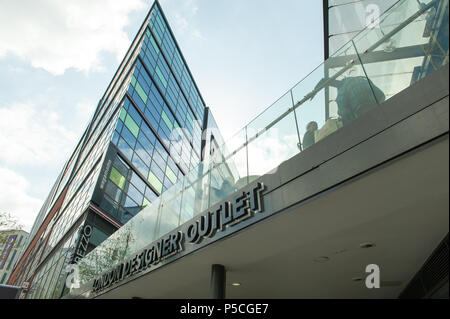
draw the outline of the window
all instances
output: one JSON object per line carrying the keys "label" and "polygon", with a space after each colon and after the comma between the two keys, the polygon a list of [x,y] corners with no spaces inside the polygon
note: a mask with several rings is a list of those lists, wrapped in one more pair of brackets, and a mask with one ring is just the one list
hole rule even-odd
{"label": "window", "polygon": [[171,121],[166,113],[167,112],[162,111],[162,114],[161,115],[163,120],[171,132],[173,129],[173,125],[172,121]]}
{"label": "window", "polygon": [[162,184],[158,178],[150,171],[148,178],[148,180],[150,183],[155,189],[157,191],[160,193],[162,192]]}
{"label": "window", "polygon": [[17,249],[14,250],[9,262],[7,267],[6,270],[9,270],[16,255],[17,251]]}
{"label": "window", "polygon": [[135,152],[137,153],[144,163],[145,163],[149,165],[151,163],[151,159],[152,159],[151,155],[153,151],[153,146],[151,145],[150,144],[148,148],[145,148],[138,142],[136,146]]}
{"label": "window", "polygon": [[113,198],[116,202],[120,202],[120,198],[122,193],[121,189],[116,186],[116,184],[111,181],[108,181],[105,188],[105,192]]}
{"label": "window", "polygon": [[138,137],[138,140],[140,144],[137,146],[137,150],[138,148],[142,148],[147,151],[151,153],[152,148],[153,150],[153,143],[147,138],[145,134],[142,133],[142,130]]}
{"label": "window", "polygon": [[157,65],[155,69],[155,70],[158,77],[162,84],[163,84],[164,88],[168,87],[167,86],[167,81],[161,71],[159,67]]}
{"label": "window", "polygon": [[124,123],[127,113],[124,107],[123,109],[122,107],[120,115],[120,118]]}
{"label": "window", "polygon": [[156,43],[153,37],[150,37],[150,42],[157,54],[159,54],[159,50],[160,51],[157,44]]}
{"label": "window", "polygon": [[139,172],[145,176],[147,176],[149,168],[148,167],[136,153],[135,153],[133,157],[132,163],[133,163],[136,168],[137,168]]}
{"label": "window", "polygon": [[146,191],[145,190],[146,185],[136,173],[132,172],[131,181],[132,184],[138,189],[142,192]]}
{"label": "window", "polygon": [[126,141],[128,145],[130,145],[131,150],[133,149],[136,143],[136,139],[134,134],[127,128],[129,127],[124,127],[124,128],[122,131],[122,138]]}
{"label": "window", "polygon": [[114,167],[112,167],[110,175],[110,180],[115,184],[121,189],[123,190],[125,185],[126,180],[124,176]]}
{"label": "window", "polygon": [[166,169],[166,175],[173,184],[175,184],[177,180],[177,177],[169,166],[167,166]]}
{"label": "window", "polygon": [[143,198],[144,198],[142,193],[136,188],[131,184],[129,184],[128,195],[133,201],[139,204],[143,202]]}
{"label": "window", "polygon": [[140,82],[136,82],[136,84],[135,88],[137,93],[144,103],[147,103],[148,97],[144,90],[139,83]]}
{"label": "window", "polygon": [[[136,139],[139,133],[139,127],[138,125],[129,114],[128,114],[125,121],[125,125],[134,136]],[[134,146],[133,143],[129,143]],[[126,141],[129,142],[129,140]]]}

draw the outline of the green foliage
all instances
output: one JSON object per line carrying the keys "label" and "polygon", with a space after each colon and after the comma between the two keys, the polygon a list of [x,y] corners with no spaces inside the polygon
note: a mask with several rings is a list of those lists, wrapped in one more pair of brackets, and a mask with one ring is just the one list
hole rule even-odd
{"label": "green foliage", "polygon": [[[10,213],[4,212],[0,212],[0,232],[2,231],[9,230],[22,230],[24,226],[20,224],[17,218],[13,217]],[[6,239],[7,235],[6,233],[0,233],[0,240],[0,244],[3,244]]]}
{"label": "green foliage", "polygon": [[120,236],[113,235],[92,251],[78,263],[81,282],[84,283],[99,276],[104,272],[109,270],[114,266],[123,261],[126,257],[129,248],[136,240],[131,232],[127,231],[128,232],[121,232]]}

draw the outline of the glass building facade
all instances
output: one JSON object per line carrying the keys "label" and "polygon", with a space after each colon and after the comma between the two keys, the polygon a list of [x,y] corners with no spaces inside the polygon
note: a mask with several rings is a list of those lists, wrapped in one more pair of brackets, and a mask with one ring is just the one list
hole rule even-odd
{"label": "glass building facade", "polygon": [[[211,212],[218,212],[216,205],[246,197],[251,183],[264,181],[271,189],[265,194],[269,196],[279,191],[279,196],[275,195],[266,201],[278,214],[287,208],[291,211],[303,191],[305,202],[319,197],[320,184],[329,179],[335,182],[323,188],[324,192],[348,182],[347,176],[337,182],[335,174],[341,167],[359,177],[368,172],[365,168],[356,173],[351,155],[345,155],[352,148],[360,148],[361,158],[368,158],[365,153],[370,148],[375,149],[374,153],[385,151],[392,156],[391,150],[399,148],[398,156],[404,152],[397,140],[385,144],[380,140],[379,146],[374,148],[374,137],[383,134],[399,120],[394,109],[402,106],[395,98],[387,108],[385,101],[411,87],[420,79],[434,72],[440,72],[448,63],[448,0],[426,0],[419,4],[416,0],[402,0],[379,17],[376,27],[366,27],[263,112],[256,117],[226,142],[205,137],[207,154],[212,155],[183,177],[166,192],[79,262],[81,285],[79,289],[68,294],[67,298],[94,298],[107,293],[104,289],[111,289],[116,297],[122,293],[119,285],[128,285],[123,296],[134,286],[145,295],[142,283],[151,291],[152,273],[160,267],[167,267],[169,273],[174,270],[167,265],[176,260],[178,265],[183,264],[182,258],[189,254],[189,265],[195,265],[195,250],[209,250],[222,245],[221,253],[234,255],[223,242],[215,246],[213,238],[202,242],[198,240],[201,224],[205,228]],[[170,233],[185,233],[186,243],[185,250],[169,257],[162,263],[147,264],[145,251],[154,253],[153,247]],[[215,239],[235,238],[233,234],[244,229],[226,227],[233,214],[222,213],[222,227]],[[287,186],[294,178],[291,172],[297,169],[304,182],[291,184],[292,190]],[[335,166],[319,158],[328,151],[331,158],[340,158]],[[255,264],[250,244],[241,256],[249,258],[251,266]],[[328,144],[326,152],[322,143],[336,132],[333,144]],[[377,165],[370,159],[370,168],[377,169],[386,162],[380,159]],[[140,125],[136,121],[135,134],[129,134],[133,145]],[[279,263],[279,252],[276,244],[273,264]],[[341,7],[359,6],[356,2],[346,3],[342,2]],[[331,174],[316,173],[327,166]],[[207,128],[215,127],[214,122],[208,118]],[[267,262],[266,253],[258,261]],[[129,113],[124,113],[121,120],[125,122]],[[197,260],[204,266],[204,255]],[[376,115],[375,108],[382,111],[383,115]],[[133,79],[133,89],[139,88]],[[245,228],[250,229],[252,224],[245,224]],[[358,123],[366,123],[375,122],[367,126]],[[392,107],[392,114],[385,111]],[[365,142],[368,147],[359,147]],[[366,9],[359,12],[364,16]],[[259,278],[248,281],[255,283]],[[295,157],[298,162],[291,161]]]}
{"label": "glass building facade", "polygon": [[62,171],[37,217],[20,259],[8,283],[26,287],[24,298],[60,298],[66,291],[67,266],[76,262],[96,247],[134,216],[151,203],[201,162],[203,150],[207,145],[201,139],[209,123],[215,123],[201,96],[159,4],[155,1],[131,46],[99,103],[92,119],[75,150]]}

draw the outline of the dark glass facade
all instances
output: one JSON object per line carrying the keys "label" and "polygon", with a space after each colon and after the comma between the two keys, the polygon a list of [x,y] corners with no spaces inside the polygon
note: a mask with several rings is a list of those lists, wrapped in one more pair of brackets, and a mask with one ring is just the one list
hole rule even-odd
{"label": "dark glass facade", "polygon": [[[59,298],[64,294],[67,275],[66,267],[88,253],[144,208],[151,203],[201,162],[203,149],[206,145],[202,141],[202,135],[206,128],[207,109],[172,33],[160,6],[157,1],[152,6],[149,13],[98,106],[92,120],[71,157],[63,169],[36,220],[22,256],[10,279],[10,284],[27,286],[25,298]],[[88,237],[82,235],[87,228],[91,230]]]}

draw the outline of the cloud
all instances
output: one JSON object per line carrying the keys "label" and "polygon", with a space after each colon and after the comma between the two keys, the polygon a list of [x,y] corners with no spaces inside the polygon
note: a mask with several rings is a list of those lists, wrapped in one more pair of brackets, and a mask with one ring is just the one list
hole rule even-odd
{"label": "cloud", "polygon": [[193,23],[195,16],[199,10],[197,0],[160,0],[161,5],[164,11],[168,16],[169,22],[175,31],[182,37],[188,36],[193,38],[198,39],[204,40],[205,38],[198,28],[195,27],[195,23]]}
{"label": "cloud", "polygon": [[205,38],[201,32],[197,29],[194,29],[192,32],[192,36],[196,38],[204,40]]}
{"label": "cloud", "polygon": [[[278,128],[274,127],[264,133],[248,145],[248,159],[249,175],[256,175],[260,176],[270,172],[273,174],[281,163],[289,159],[296,154],[299,153],[298,142],[299,144],[298,135],[291,132],[281,132]],[[251,133],[249,136],[253,136]]]}
{"label": "cloud", "polygon": [[4,168],[0,168],[0,211],[9,213],[14,217],[18,219],[19,223],[23,225],[25,231],[30,231],[37,213],[40,209],[43,202],[36,198],[31,197],[27,192],[30,187],[30,183],[22,176],[10,170]]}
{"label": "cloud", "polygon": [[80,127],[87,127],[93,116],[96,109],[96,103],[90,100],[84,99],[80,101],[75,105],[76,116],[80,119],[79,123],[83,123],[85,124]]}
{"label": "cloud", "polygon": [[64,161],[76,143],[78,136],[63,126],[57,113],[42,106],[31,103],[14,103],[5,107],[0,107],[0,150],[0,161],[8,165],[29,165],[35,167],[42,165],[50,165]]}
{"label": "cloud", "polygon": [[0,0],[0,45],[0,58],[8,54],[13,54],[30,62],[33,67],[42,68],[55,75],[60,75],[70,68],[87,72],[101,69],[100,52],[108,52],[116,55],[118,61],[122,58],[130,43],[124,28],[128,23],[128,14],[133,11],[146,8],[145,0],[129,0],[125,1],[107,0],[61,0],[24,0],[18,1]]}
{"label": "cloud", "polygon": [[176,26],[179,30],[183,31],[183,32],[187,30],[189,26],[189,22],[183,17],[178,13],[176,13],[175,16],[175,20]]}

